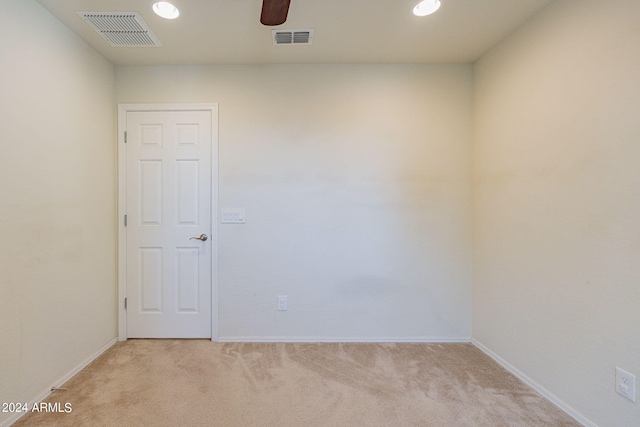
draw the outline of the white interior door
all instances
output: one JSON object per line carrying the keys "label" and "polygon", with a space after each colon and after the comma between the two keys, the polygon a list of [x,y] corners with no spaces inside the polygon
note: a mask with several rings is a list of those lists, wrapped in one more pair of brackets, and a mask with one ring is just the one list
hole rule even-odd
{"label": "white interior door", "polygon": [[212,111],[127,111],[126,116],[126,294],[126,337],[131,338],[211,338],[212,334],[212,233],[213,229],[212,214]]}

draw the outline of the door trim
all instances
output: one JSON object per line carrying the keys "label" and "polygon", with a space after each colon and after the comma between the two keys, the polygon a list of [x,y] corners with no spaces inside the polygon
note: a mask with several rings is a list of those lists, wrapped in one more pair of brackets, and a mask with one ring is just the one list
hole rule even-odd
{"label": "door trim", "polygon": [[218,341],[218,211],[218,176],[219,172],[218,153],[219,149],[218,138],[218,104],[213,103],[207,104],[135,104],[123,103],[118,105],[118,139],[117,143],[118,151],[118,295],[117,303],[118,307],[118,341],[127,341],[126,324],[126,312],[124,305],[126,294],[126,228],[124,224],[124,218],[126,214],[126,186],[127,182],[126,167],[125,132],[127,128],[127,112],[193,111],[207,111],[211,113],[212,160],[211,211],[211,269],[211,323],[212,341]]}

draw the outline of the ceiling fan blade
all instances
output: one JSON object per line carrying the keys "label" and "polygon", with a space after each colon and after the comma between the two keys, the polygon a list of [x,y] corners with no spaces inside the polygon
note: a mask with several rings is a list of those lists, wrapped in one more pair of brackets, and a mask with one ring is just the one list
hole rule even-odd
{"label": "ceiling fan blade", "polygon": [[290,2],[290,0],[263,0],[262,10],[260,22],[264,25],[270,26],[274,26],[282,24],[286,21]]}

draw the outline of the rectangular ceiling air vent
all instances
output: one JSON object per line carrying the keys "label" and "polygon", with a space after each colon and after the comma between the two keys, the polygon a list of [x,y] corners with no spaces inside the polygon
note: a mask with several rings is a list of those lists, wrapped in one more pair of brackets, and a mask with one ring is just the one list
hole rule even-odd
{"label": "rectangular ceiling air vent", "polygon": [[272,30],[273,40],[274,45],[310,45],[312,40],[313,34],[313,30],[308,29],[304,30]]}
{"label": "rectangular ceiling air vent", "polygon": [[141,15],[137,12],[84,12],[80,11],[76,13],[84,20],[108,42],[111,46],[118,47],[158,47],[162,46],[159,40],[144,21]]}

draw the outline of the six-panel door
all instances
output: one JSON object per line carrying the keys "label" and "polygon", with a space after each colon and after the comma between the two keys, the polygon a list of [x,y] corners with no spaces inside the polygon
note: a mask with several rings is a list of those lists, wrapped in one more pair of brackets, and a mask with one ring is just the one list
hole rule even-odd
{"label": "six-panel door", "polygon": [[[210,111],[156,111],[152,112],[127,112],[126,177],[126,203],[127,207],[126,252],[127,338],[211,338],[211,296],[212,258],[211,253],[212,143]],[[196,239],[203,234],[207,236],[207,240]]]}

